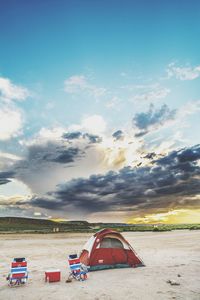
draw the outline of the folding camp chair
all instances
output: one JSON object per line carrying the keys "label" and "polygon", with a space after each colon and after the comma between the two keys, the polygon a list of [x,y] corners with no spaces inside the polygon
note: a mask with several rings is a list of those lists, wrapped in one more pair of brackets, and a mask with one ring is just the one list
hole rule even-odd
{"label": "folding camp chair", "polygon": [[86,266],[82,265],[79,258],[78,259],[77,254],[72,254],[74,255],[69,255],[68,260],[70,269],[69,280],[71,279],[75,279],[79,281],[83,281],[87,279],[87,271],[88,273]]}
{"label": "folding camp chair", "polygon": [[18,286],[26,283],[28,278],[27,263],[25,259],[26,258],[14,258],[12,263],[11,264],[11,269],[9,274],[7,278],[8,281],[10,286]]}

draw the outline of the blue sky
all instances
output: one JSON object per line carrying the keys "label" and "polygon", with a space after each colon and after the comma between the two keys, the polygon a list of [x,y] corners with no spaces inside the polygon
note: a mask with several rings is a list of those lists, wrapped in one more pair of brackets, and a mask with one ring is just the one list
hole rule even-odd
{"label": "blue sky", "polygon": [[[127,167],[142,172],[156,164],[162,155],[170,156],[171,151],[177,151],[177,156],[182,155],[181,149],[191,148],[191,153],[198,151],[194,147],[199,143],[200,79],[200,5],[199,1],[63,1],[49,1],[1,1],[0,6],[0,126],[0,149],[1,159],[0,167],[2,182],[0,188],[2,215],[8,214],[29,215],[39,214],[46,216],[52,215],[52,206],[48,203],[57,203],[55,215],[72,219],[76,210],[82,218],[98,219],[114,213],[117,219],[126,220],[133,215],[140,217],[147,213],[168,213],[169,209],[191,209],[193,205],[180,205],[173,196],[170,204],[157,192],[158,186],[153,191],[163,204],[142,209],[139,202],[150,200],[139,193],[125,205],[127,195],[123,195],[120,203],[116,200],[110,205],[111,192],[107,191],[107,197],[101,205],[92,191],[95,184],[91,187],[92,200],[95,208],[88,210],[88,203],[82,195],[78,196],[85,205],[79,205],[75,197],[73,203],[57,204],[60,196],[58,191],[61,187],[69,192],[72,184],[71,180],[86,179],[98,174],[106,178],[109,171],[116,172],[120,178],[120,171]],[[78,138],[63,139],[63,134],[79,132]],[[150,153],[156,153],[151,162],[145,161],[144,156]],[[115,140],[112,134],[120,130],[123,134]],[[16,204],[19,198],[24,201],[25,196],[27,205]],[[41,180],[45,177],[43,184],[47,189],[41,188]],[[198,164],[196,157],[189,163]],[[31,166],[31,161],[35,164],[37,171]],[[195,201],[194,206],[197,210],[199,204]],[[116,199],[121,192],[116,191]],[[58,148],[58,155],[53,157]],[[198,188],[195,195],[198,199]],[[131,207],[131,215],[127,212]]]}

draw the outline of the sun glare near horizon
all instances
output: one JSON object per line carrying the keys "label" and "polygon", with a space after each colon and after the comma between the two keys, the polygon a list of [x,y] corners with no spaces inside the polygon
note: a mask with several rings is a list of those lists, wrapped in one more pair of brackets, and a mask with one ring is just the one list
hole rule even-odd
{"label": "sun glare near horizon", "polygon": [[177,209],[175,210],[171,210],[167,212],[163,213],[160,213],[148,214],[143,217],[138,217],[129,219],[128,223],[131,224],[157,224],[161,223],[166,224],[179,224],[188,223],[186,224],[200,223],[200,209]]}

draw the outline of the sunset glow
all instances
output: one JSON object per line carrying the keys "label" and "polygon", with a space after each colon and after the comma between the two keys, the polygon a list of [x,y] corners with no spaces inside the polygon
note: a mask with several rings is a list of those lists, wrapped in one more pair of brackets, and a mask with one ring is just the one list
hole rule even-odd
{"label": "sunset glow", "polygon": [[133,218],[129,220],[129,224],[161,224],[159,223],[168,224],[184,224],[188,223],[189,224],[200,223],[200,209],[194,209],[196,210],[188,209],[175,209],[177,210],[172,210],[165,213],[162,213],[148,214],[143,217],[141,217]]}

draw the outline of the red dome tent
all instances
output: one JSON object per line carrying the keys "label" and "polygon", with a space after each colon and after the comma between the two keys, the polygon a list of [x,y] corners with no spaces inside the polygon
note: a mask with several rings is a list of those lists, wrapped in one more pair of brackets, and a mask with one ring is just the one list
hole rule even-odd
{"label": "red dome tent", "polygon": [[88,266],[90,271],[97,270],[113,268],[127,267],[131,267],[144,266],[143,262],[137,255],[134,251],[130,244],[126,240],[120,233],[111,229],[103,229],[92,236],[85,245],[80,256],[80,262]]}

